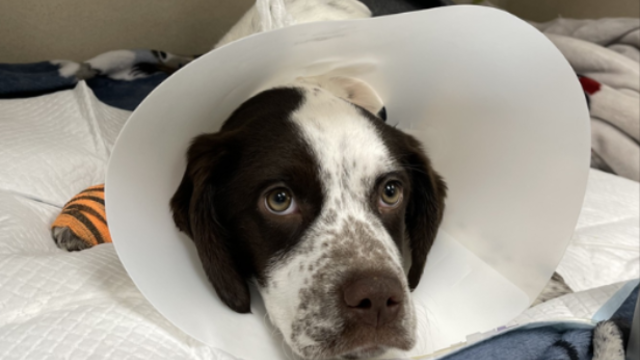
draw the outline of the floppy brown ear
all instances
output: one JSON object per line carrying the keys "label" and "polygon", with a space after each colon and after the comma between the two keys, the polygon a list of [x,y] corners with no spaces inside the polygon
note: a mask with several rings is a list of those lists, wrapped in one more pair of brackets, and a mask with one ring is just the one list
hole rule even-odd
{"label": "floppy brown ear", "polygon": [[223,227],[220,223],[215,208],[216,190],[222,180],[223,174],[229,174],[233,160],[227,147],[229,142],[228,136],[218,133],[214,134],[201,135],[194,140],[187,154],[188,160],[187,168],[180,185],[171,200],[171,206],[174,220],[178,228],[190,236],[194,241],[206,275],[222,301],[233,310],[239,313],[250,313],[250,295],[247,283],[235,262],[231,245]]}
{"label": "floppy brown ear", "polygon": [[433,169],[419,142],[413,137],[406,135],[407,152],[403,158],[403,165],[409,174],[411,183],[411,194],[405,217],[406,229],[408,235],[412,262],[408,277],[409,286],[411,290],[415,289],[418,285],[422,275],[428,254],[432,246],[442,219],[445,206],[444,202],[447,189],[445,182]]}

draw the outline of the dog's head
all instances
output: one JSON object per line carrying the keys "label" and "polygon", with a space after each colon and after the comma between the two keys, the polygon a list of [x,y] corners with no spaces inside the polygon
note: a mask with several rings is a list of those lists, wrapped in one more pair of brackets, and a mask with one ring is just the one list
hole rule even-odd
{"label": "dog's head", "polygon": [[[417,286],[443,214],[446,185],[431,166],[418,141],[385,123],[370,112],[373,107],[309,83],[299,83],[290,87],[277,88],[260,93],[244,103],[233,113],[218,133],[202,135],[196,138],[189,149],[187,170],[171,204],[176,225],[194,240],[206,274],[223,302],[239,313],[250,312],[250,298],[247,281],[254,280],[265,302],[270,319],[296,354],[310,359],[367,357],[378,355],[389,348],[411,349],[415,342],[415,315],[409,292]],[[403,268],[403,257],[408,250],[411,259],[408,274]]]}

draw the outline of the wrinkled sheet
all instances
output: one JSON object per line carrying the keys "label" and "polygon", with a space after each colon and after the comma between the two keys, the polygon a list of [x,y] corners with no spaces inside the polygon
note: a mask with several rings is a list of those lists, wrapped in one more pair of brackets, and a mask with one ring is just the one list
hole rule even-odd
{"label": "wrinkled sheet", "polygon": [[578,75],[589,103],[591,119],[592,141],[592,167],[622,176],[636,181],[640,179],[640,18],[607,18],[592,20],[583,20],[559,18],[550,22],[538,24],[532,23],[550,39],[564,55]]}

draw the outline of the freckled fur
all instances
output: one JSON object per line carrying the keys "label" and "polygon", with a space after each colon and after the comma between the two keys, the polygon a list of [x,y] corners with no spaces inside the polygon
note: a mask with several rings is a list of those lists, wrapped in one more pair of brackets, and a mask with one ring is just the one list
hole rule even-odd
{"label": "freckled fur", "polygon": [[[407,295],[399,324],[405,325],[389,331],[390,338],[387,345],[407,350],[412,347],[415,340],[415,321],[407,283],[403,272],[401,255],[393,240],[386,231],[379,218],[373,215],[368,197],[376,179],[381,175],[402,168],[392,157],[370,119],[362,116],[359,109],[348,103],[333,103],[333,95],[323,90],[310,89],[305,91],[317,94],[312,102],[308,101],[293,114],[292,120],[300,129],[315,157],[323,180],[322,187],[325,198],[336,198],[341,200],[325,204],[320,215],[307,231],[298,246],[311,250],[291,257],[310,265],[310,272],[293,274],[286,262],[275,262],[269,272],[271,281],[286,284],[289,289],[276,292],[263,291],[263,296],[272,322],[278,327],[297,353],[309,358],[322,358],[346,351],[358,345],[346,334],[357,332],[345,325],[338,295],[338,287],[353,269],[366,270],[375,270],[392,274],[401,279]],[[358,334],[357,338],[365,342],[376,334]]]}

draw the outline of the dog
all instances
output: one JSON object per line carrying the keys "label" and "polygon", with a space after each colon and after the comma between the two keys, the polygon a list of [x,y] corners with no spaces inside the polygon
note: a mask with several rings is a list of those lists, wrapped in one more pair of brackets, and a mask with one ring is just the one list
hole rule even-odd
{"label": "dog", "polygon": [[218,133],[200,135],[194,139],[187,153],[187,168],[170,204],[177,227],[193,239],[206,274],[221,300],[231,309],[239,313],[250,313],[249,281],[254,281],[265,303],[269,318],[295,353],[306,359],[359,359],[381,355],[388,349],[410,350],[415,344],[416,320],[410,293],[418,284],[444,212],[447,187],[443,179],[434,169],[418,140],[387,124],[378,114],[385,114],[375,95],[362,83],[344,77],[301,81],[261,92],[243,103],[226,121]]}
{"label": "dog", "polygon": [[[250,312],[248,282],[254,280],[265,302],[270,319],[296,354],[309,359],[342,358],[349,359],[373,357],[393,348],[407,351],[415,344],[415,314],[408,292],[417,286],[443,214],[446,185],[434,169],[417,140],[386,124],[386,111],[373,92],[362,83],[346,78],[316,78],[269,90],[255,96],[240,106],[218,133],[203,135],[195,139],[188,153],[188,165],[182,181],[170,204],[176,225],[193,239],[205,271],[222,301],[233,310],[242,313]],[[325,7],[326,20],[367,17],[388,10],[371,7],[377,0],[363,1],[371,10],[364,8],[355,0],[315,1]],[[52,235],[58,246],[69,251],[81,250],[91,246],[66,227],[53,229]],[[255,9],[246,16],[250,21],[241,21],[217,46],[261,30],[255,20]],[[535,303],[542,302],[572,291],[557,273]],[[303,1],[297,1],[294,14],[298,23],[318,20],[321,14],[305,15]]]}
{"label": "dog", "polygon": [[[287,15],[281,20],[285,23],[294,23],[298,24],[322,21],[332,21],[367,18],[415,11],[450,3],[450,0],[430,0],[426,1],[406,0],[281,0],[286,10]],[[269,24],[262,24],[260,12],[265,10],[258,9],[254,4],[244,15],[222,38],[218,40],[213,48],[217,48],[244,37],[270,29]],[[268,9],[274,17],[282,16],[277,9]]]}

